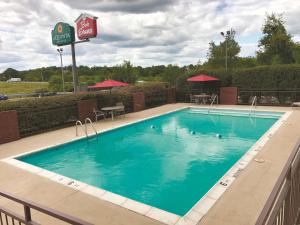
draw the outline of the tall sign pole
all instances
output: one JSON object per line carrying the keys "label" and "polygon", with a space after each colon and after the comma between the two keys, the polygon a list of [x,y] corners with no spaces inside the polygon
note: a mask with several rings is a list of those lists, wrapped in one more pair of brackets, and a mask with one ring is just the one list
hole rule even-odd
{"label": "tall sign pole", "polygon": [[72,61],[72,71],[73,81],[74,93],[77,93],[78,91],[78,79],[77,70],[76,63],[75,48],[75,44],[74,41],[71,45]]}

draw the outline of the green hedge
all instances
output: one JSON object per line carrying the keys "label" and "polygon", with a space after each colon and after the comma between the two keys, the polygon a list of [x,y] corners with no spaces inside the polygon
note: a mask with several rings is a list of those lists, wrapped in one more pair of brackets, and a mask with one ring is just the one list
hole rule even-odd
{"label": "green hedge", "polygon": [[97,99],[98,108],[114,105],[118,102],[123,102],[125,106],[125,110],[130,113],[133,109],[132,93],[135,92],[141,91],[145,93],[145,97],[146,107],[148,108],[164,104],[166,103],[166,89],[164,84],[158,83],[149,83],[141,85],[131,86],[110,93],[109,91],[105,93],[101,92],[94,92],[82,94],[57,96],[37,98],[31,98],[17,99],[6,101],[0,101],[0,111],[15,110],[18,112],[20,132],[22,137],[32,134],[59,127],[67,126],[74,123],[78,118],[77,102],[81,100],[92,99]]}
{"label": "green hedge", "polygon": [[[240,90],[279,91],[288,91],[293,90],[300,91],[300,65],[278,65],[258,66],[256,67],[224,71],[226,70],[196,70],[188,71],[177,79],[176,92],[178,101],[187,101],[187,96],[191,91],[191,85],[187,82],[187,78],[201,73],[217,77],[221,80],[220,86],[236,86]],[[279,103],[288,101],[285,99],[288,98],[288,94],[284,97],[277,96]],[[245,93],[246,97],[244,102],[248,103],[249,94]],[[293,97],[290,101],[294,101],[299,97]]]}
{"label": "green hedge", "polygon": [[255,67],[247,69],[239,70],[235,71],[232,75],[233,80],[232,81],[233,86],[236,86],[244,90],[246,89],[249,90],[253,89],[258,90],[288,90],[300,88],[300,65],[272,65],[270,66],[263,66]]}
{"label": "green hedge", "polygon": [[140,91],[144,93],[145,95],[145,107],[148,108],[159,106],[167,103],[166,94],[166,85],[165,83],[157,82],[153,82],[151,83],[142,84],[134,86],[131,90],[131,92],[136,92]]}
{"label": "green hedge", "polygon": [[[186,97],[192,92],[192,87],[193,83],[187,81],[188,78],[194,76],[198,74],[204,74],[218,78],[220,81],[219,85],[222,86],[231,86],[232,78],[232,71],[226,71],[225,69],[211,70],[203,70],[200,69],[196,70],[192,70],[188,71],[184,74],[176,79],[176,95],[177,101],[188,101],[190,100]],[[212,91],[215,92],[215,91],[216,90]]]}

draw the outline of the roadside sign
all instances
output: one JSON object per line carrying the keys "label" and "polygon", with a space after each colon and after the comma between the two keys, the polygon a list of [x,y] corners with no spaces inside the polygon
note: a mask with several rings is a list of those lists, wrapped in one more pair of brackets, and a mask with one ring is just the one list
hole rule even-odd
{"label": "roadside sign", "polygon": [[97,17],[91,15],[86,13],[82,13],[75,21],[77,30],[77,35],[78,39],[82,40],[96,37],[97,35]]}
{"label": "roadside sign", "polygon": [[55,45],[59,46],[68,45],[72,44],[75,40],[75,36],[74,27],[73,27],[66,23],[58,22],[60,23],[57,23],[51,33],[52,35],[52,44]]}

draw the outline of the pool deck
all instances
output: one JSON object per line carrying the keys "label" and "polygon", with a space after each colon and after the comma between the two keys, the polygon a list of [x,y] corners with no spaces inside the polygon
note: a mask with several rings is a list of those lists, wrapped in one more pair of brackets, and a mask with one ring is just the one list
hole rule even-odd
{"label": "pool deck", "polygon": [[[270,193],[288,157],[300,135],[300,110],[295,108],[290,116],[264,146],[255,158],[263,159],[264,163],[259,163],[253,160],[249,164],[240,174],[228,189],[202,219],[198,224],[203,225],[241,225],[254,224]],[[0,189],[6,191],[51,208],[53,208],[95,224],[116,225],[147,225],[164,224],[157,221],[119,206],[97,198],[40,176],[26,171],[8,164],[4,162],[0,162]],[[74,139],[75,135],[75,127],[69,127],[21,139],[17,141],[0,145],[0,159],[31,151],[51,145],[56,145]],[[177,103],[179,104],[170,104],[134,113],[126,114],[125,118],[122,117],[113,121],[109,119],[95,123],[96,130],[101,131],[149,117],[157,115],[186,106],[191,104]],[[19,205],[7,200],[0,198],[0,205],[20,212],[21,213],[23,209]],[[45,216],[35,212],[33,218],[44,224],[58,224],[58,222]],[[292,108],[278,107],[257,107],[258,110],[273,110],[288,111]],[[243,108],[249,109],[249,106],[218,106],[218,108]]]}

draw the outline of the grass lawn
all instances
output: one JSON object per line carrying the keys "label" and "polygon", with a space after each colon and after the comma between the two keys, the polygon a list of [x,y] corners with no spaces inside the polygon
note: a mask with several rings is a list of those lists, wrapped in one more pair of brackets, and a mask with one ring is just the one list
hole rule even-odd
{"label": "grass lawn", "polygon": [[9,83],[5,82],[0,82],[0,94],[4,94],[8,95],[13,94],[28,94],[33,93],[38,89],[48,88],[48,82],[13,82]]}

